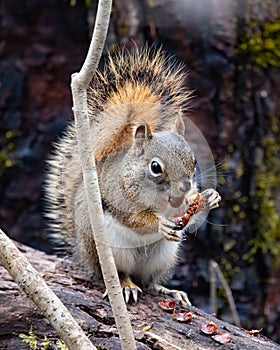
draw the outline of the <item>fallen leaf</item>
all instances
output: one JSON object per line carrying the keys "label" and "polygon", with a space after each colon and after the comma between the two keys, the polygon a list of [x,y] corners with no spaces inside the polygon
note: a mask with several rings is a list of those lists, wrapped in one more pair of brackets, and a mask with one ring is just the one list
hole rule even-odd
{"label": "fallen leaf", "polygon": [[153,323],[152,323],[148,325],[142,329],[142,332],[146,332],[150,330],[153,326]]}
{"label": "fallen leaf", "polygon": [[144,326],[148,323],[145,322],[142,323],[135,326],[139,328],[145,327]]}
{"label": "fallen leaf", "polygon": [[210,322],[201,326],[201,331],[206,334],[214,334],[218,327],[213,321],[210,321]]}
{"label": "fallen leaf", "polygon": [[150,324],[146,322],[144,322],[142,323],[137,325],[136,327],[139,328],[135,331],[138,335],[139,334],[149,331],[153,326],[153,323],[151,322]]}
{"label": "fallen leaf", "polygon": [[211,337],[217,342],[221,344],[225,344],[230,342],[230,334],[228,333],[224,333],[222,334],[218,334]]}

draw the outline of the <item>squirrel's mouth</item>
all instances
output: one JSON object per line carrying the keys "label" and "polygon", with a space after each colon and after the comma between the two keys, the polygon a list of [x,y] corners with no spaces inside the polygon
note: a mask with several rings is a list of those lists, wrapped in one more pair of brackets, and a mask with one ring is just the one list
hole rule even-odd
{"label": "squirrel's mouth", "polygon": [[178,197],[176,196],[168,196],[168,202],[172,208],[176,208],[180,207],[183,203],[187,205],[196,198],[196,197],[198,193],[196,188],[193,189],[186,194],[188,195],[183,195]]}
{"label": "squirrel's mouth", "polygon": [[173,196],[169,196],[168,199],[168,203],[169,203],[171,207],[176,208],[180,207],[183,203],[185,200],[185,195],[183,195],[179,197]]}

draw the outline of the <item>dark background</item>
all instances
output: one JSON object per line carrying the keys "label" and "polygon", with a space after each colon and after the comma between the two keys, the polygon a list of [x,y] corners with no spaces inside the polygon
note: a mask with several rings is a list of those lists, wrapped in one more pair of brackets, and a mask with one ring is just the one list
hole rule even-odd
{"label": "dark background", "polygon": [[[199,231],[184,243],[182,261],[176,269],[171,285],[186,290],[195,305],[209,312],[209,282],[208,261],[213,258],[218,262],[230,285],[243,326],[247,328],[264,328],[263,333],[280,342],[280,185],[279,157],[280,149],[279,115],[280,99],[280,5],[278,0],[200,0],[196,1],[140,0],[114,0],[107,50],[112,51],[115,45],[128,48],[146,43],[162,46],[165,51],[183,61],[189,70],[187,85],[196,92],[188,117],[199,127],[210,146],[218,168],[218,190],[222,196],[221,208],[213,211]],[[39,249],[51,252],[43,210],[43,183],[46,166],[45,162],[52,149],[52,141],[56,140],[72,117],[70,83],[71,74],[79,70],[87,52],[89,37],[96,10],[96,0],[89,5],[84,1],[71,2],[62,0],[41,1],[1,0],[0,11],[1,29],[0,38],[0,226],[13,238]],[[219,317],[232,321],[223,290],[219,289],[218,295]]]}

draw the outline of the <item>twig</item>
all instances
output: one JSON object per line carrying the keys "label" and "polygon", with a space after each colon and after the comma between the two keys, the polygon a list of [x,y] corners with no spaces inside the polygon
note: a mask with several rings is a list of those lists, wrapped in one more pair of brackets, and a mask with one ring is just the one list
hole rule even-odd
{"label": "twig", "polygon": [[231,311],[235,325],[239,327],[241,326],[240,318],[239,317],[236,307],[232,294],[231,290],[227,282],[224,277],[222,272],[218,264],[213,260],[211,260],[210,263],[213,269],[216,273],[219,278],[226,293],[227,298]]}
{"label": "twig", "polygon": [[97,15],[93,35],[88,53],[80,72],[72,75],[72,79],[71,86],[73,98],[73,108],[80,156],[82,163],[83,177],[86,195],[89,217],[99,258],[104,280],[120,337],[123,349],[131,350],[136,348],[135,340],[123,296],[108,236],[104,224],[104,218],[102,208],[95,161],[93,154],[93,145],[89,135],[90,125],[88,116],[87,99],[87,88],[92,78],[101,56],[108,28],[111,9],[111,0],[99,0]]}
{"label": "twig", "polygon": [[0,229],[0,262],[13,278],[20,287],[33,301],[40,310],[50,322],[61,338],[69,348],[71,350],[97,350],[86,336],[83,331],[74,319],[70,313],[60,300],[48,286],[44,280],[28,261],[24,255],[19,251],[12,241],[8,238],[4,232]]}
{"label": "twig", "polygon": [[213,266],[213,260],[210,260],[209,265],[209,272],[210,278],[209,276],[210,284],[210,309],[213,314],[217,315],[217,283],[216,274],[215,270]]}

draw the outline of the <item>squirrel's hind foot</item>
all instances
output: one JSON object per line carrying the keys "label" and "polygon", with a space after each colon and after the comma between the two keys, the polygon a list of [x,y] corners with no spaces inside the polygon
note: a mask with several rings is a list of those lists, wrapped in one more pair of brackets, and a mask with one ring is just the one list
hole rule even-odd
{"label": "squirrel's hind foot", "polygon": [[142,293],[142,292],[141,288],[140,288],[131,281],[130,277],[126,276],[121,276],[120,279],[121,286],[123,290],[124,294],[125,302],[128,303],[131,295],[135,303],[137,302],[138,296],[138,292]]}
{"label": "squirrel's hind foot", "polygon": [[190,306],[192,305],[188,297],[187,293],[177,290],[172,290],[165,287],[159,284],[154,284],[154,287],[156,291],[162,294],[168,295],[172,296],[175,300],[181,303],[181,305],[186,306]]}
{"label": "squirrel's hind foot", "polygon": [[[138,296],[138,292],[142,292],[141,288],[136,285],[131,281],[130,277],[126,276],[121,276],[120,279],[120,283],[123,290],[125,302],[128,303],[131,295],[135,303],[137,303]],[[107,288],[104,294],[103,293],[103,298],[104,298],[108,295],[108,291]]]}

